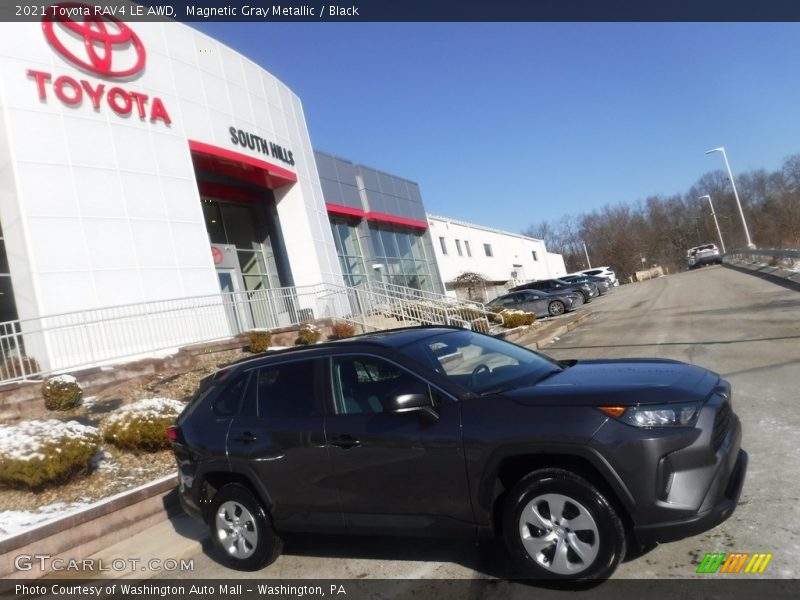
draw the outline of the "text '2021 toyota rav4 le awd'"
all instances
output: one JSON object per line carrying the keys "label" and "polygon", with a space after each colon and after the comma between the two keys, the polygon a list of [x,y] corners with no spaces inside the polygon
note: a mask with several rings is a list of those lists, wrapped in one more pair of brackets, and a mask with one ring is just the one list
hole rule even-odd
{"label": "text '2021 toyota rav4 le awd'", "polygon": [[535,352],[476,332],[438,327],[419,327],[372,334],[306,348],[271,353],[229,367],[208,378],[170,430],[179,469],[180,499],[187,512],[206,521],[222,561],[235,569],[258,569],[275,559],[281,549],[280,534],[291,532],[464,536],[503,535],[511,554],[531,577],[583,579],[609,577],[626,552],[626,545],[675,540],[714,527],[733,513],[744,481],[748,455],[740,448],[741,426],[731,407],[731,385],[706,369],[670,360],[597,360],[557,362]]}

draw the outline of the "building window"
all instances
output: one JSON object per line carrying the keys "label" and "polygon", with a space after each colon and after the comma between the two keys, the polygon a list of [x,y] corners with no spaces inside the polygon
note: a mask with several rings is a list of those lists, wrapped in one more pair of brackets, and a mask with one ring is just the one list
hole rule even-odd
{"label": "building window", "polygon": [[466,239],[464,242],[465,249],[467,256],[471,258],[471,251],[469,243]]}
{"label": "building window", "polygon": [[[0,322],[4,322],[17,320],[18,316],[11,279],[7,255],[2,227],[0,225]],[[2,345],[4,356],[8,355],[6,346],[7,346],[6,340],[2,340]]]}
{"label": "building window", "polygon": [[357,223],[340,219],[331,219],[330,223],[336,248],[346,285],[350,287],[356,287],[362,285],[366,280],[363,259],[357,233]]}
{"label": "building window", "polygon": [[455,242],[456,247],[458,256],[463,256],[461,244],[460,240],[456,239]]}
{"label": "building window", "polygon": [[484,246],[485,255],[488,257],[493,257],[492,247],[491,244],[486,243]]}
{"label": "building window", "polygon": [[444,237],[440,237],[439,239],[441,248],[444,255],[448,255],[445,238]]}
{"label": "building window", "polygon": [[423,235],[418,232],[401,228],[392,228],[370,224],[370,234],[376,263],[381,265],[381,269],[376,269],[372,272],[383,282],[422,290],[433,291],[428,259],[424,248]]}
{"label": "building window", "polygon": [[534,261],[538,261],[538,258],[537,251],[533,250],[535,251],[532,251],[532,257]]}

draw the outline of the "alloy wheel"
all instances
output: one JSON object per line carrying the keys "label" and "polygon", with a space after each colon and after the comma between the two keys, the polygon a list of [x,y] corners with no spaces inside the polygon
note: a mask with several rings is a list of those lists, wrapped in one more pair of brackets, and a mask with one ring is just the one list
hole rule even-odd
{"label": "alloy wheel", "polygon": [[224,549],[233,557],[239,559],[246,559],[254,553],[258,542],[258,533],[254,517],[244,505],[233,500],[229,500],[220,505],[215,518],[215,524],[217,536]]}
{"label": "alloy wheel", "polygon": [[519,534],[523,546],[531,558],[543,568],[557,575],[574,575],[588,569],[598,555],[600,543],[598,527],[590,511],[582,504],[564,494],[550,493],[537,496],[528,502],[520,516],[519,523]]}

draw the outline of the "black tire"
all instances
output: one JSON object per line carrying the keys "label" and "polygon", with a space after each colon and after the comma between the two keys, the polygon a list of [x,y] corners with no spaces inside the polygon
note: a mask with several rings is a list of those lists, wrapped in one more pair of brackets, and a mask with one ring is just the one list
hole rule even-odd
{"label": "black tire", "polygon": [[245,571],[254,571],[262,568],[276,560],[282,549],[282,541],[275,533],[270,520],[263,507],[248,488],[240,484],[229,484],[222,487],[213,497],[208,518],[208,524],[213,545],[221,562],[229,568]]}
{"label": "black tire", "polygon": [[503,511],[503,532],[507,546],[512,556],[528,576],[538,579],[582,581],[604,579],[611,575],[625,555],[626,547],[625,529],[618,515],[606,497],[592,484],[572,472],[560,469],[542,469],[529,474],[517,483],[506,498]]}
{"label": "black tire", "polygon": [[550,316],[558,316],[564,314],[566,310],[566,308],[563,302],[559,300],[555,300],[548,305],[548,312]]}
{"label": "black tire", "polygon": [[582,291],[580,292],[583,298],[584,302],[584,304],[588,304],[591,300],[592,298],[584,292]]}

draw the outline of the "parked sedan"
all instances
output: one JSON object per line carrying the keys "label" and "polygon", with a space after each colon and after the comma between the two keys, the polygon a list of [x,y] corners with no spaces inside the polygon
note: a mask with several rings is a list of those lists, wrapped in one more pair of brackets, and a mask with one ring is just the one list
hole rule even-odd
{"label": "parked sedan", "polygon": [[599,276],[573,275],[569,275],[561,278],[564,281],[571,283],[592,283],[597,286],[599,295],[606,295],[612,288],[612,284],[608,278]]}
{"label": "parked sedan", "polygon": [[586,304],[599,295],[597,286],[592,283],[570,283],[561,279],[549,279],[544,280],[529,282],[511,289],[511,291],[536,290],[580,293],[583,299]]}
{"label": "parked sedan", "polygon": [[513,310],[520,310],[534,313],[537,318],[548,316],[557,316],[565,313],[574,310],[583,303],[581,294],[569,292],[547,292],[540,290],[524,290],[498,297],[488,303],[488,307],[500,307]]}

